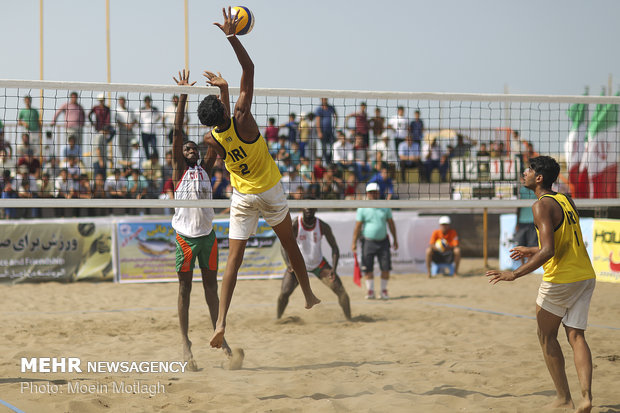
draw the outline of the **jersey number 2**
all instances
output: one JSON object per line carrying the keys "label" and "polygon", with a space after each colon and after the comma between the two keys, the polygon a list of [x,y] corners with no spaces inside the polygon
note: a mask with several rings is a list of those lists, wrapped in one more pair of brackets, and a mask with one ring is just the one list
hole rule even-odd
{"label": "jersey number 2", "polygon": [[244,163],[239,165],[241,170],[241,174],[244,175],[245,175],[251,172],[249,170],[247,164]]}

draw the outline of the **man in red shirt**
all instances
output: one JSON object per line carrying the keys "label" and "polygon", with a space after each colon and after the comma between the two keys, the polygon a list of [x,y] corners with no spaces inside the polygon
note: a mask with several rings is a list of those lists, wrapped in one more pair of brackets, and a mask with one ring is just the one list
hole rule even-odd
{"label": "man in red shirt", "polygon": [[461,254],[457,232],[450,227],[451,221],[449,216],[441,216],[439,220],[440,229],[434,230],[431,236],[428,248],[426,250],[426,266],[429,279],[437,275],[437,270],[434,275],[431,270],[432,263],[437,264],[438,270],[442,266],[450,266],[454,265],[454,275],[458,275],[458,272]]}

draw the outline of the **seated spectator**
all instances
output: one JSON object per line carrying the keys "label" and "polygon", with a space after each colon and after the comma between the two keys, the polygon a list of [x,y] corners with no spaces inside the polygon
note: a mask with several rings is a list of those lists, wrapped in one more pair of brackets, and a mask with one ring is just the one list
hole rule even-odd
{"label": "seated spectator", "polygon": [[92,166],[93,172],[93,176],[100,174],[107,176],[107,163],[102,151],[98,146],[95,150],[95,160]]}
{"label": "seated spectator", "polygon": [[112,176],[107,177],[105,182],[104,189],[107,198],[118,199],[124,199],[128,197],[127,191],[127,187],[128,183],[126,178],[122,175],[121,170],[117,168]]}
{"label": "seated spectator", "polygon": [[23,133],[21,136],[22,140],[21,144],[17,144],[17,158],[22,157],[26,155],[29,150],[32,150],[34,154],[34,149],[31,145],[30,140],[30,135],[27,133]]}
{"label": "seated spectator", "polygon": [[87,174],[80,174],[78,184],[77,190],[77,194],[78,198],[83,199],[91,199],[93,196],[92,187],[91,189],[90,181]]}
{"label": "seated spectator", "polygon": [[482,143],[481,142],[480,147],[476,155],[478,157],[487,157],[491,155],[487,148],[487,147],[486,143]]}
{"label": "seated spectator", "polygon": [[290,151],[290,147],[286,135],[281,135],[269,145],[269,150],[272,155],[277,159],[278,155],[282,154],[286,154]]}
{"label": "seated spectator", "polygon": [[351,171],[345,172],[344,191],[344,198],[347,200],[353,200],[357,199],[357,188],[358,180],[355,173]]}
{"label": "seated spectator", "polygon": [[106,180],[105,175],[99,173],[95,175],[95,178],[92,189],[92,196],[93,198],[102,199],[106,198],[106,193],[105,188]]}
{"label": "seated spectator", "polygon": [[[31,180],[27,178],[22,180],[18,190],[18,198],[27,199],[37,198],[38,189],[35,181],[35,188],[31,187]],[[23,218],[38,218],[41,216],[41,212],[40,208],[20,208],[21,216]]]}
{"label": "seated spectator", "polygon": [[[385,164],[390,172],[390,176],[393,176],[393,174],[399,161],[397,149],[394,145],[393,139],[391,139],[388,131],[384,131],[380,136],[380,138],[369,148],[369,158],[371,162],[371,166],[381,164]],[[381,169],[376,167],[372,169]]]}
{"label": "seated spectator", "polygon": [[[14,199],[18,198],[18,193],[14,190],[12,181],[5,181],[4,186],[1,196],[2,199]],[[16,219],[18,216],[17,212],[17,208],[4,208],[4,219]]]}
{"label": "seated spectator", "polygon": [[294,141],[290,143],[290,149],[289,154],[292,168],[298,168],[301,163],[301,153],[299,147],[299,143],[295,141]]}
{"label": "seated spectator", "polygon": [[51,180],[55,180],[58,175],[59,175],[60,171],[62,168],[58,161],[58,160],[59,159],[54,156],[50,156],[44,164],[43,167],[42,172],[45,173],[49,174]]}
{"label": "seated spectator", "polygon": [[213,199],[228,199],[227,194],[227,188],[230,184],[230,181],[226,177],[222,169],[217,168],[213,170],[213,175],[211,179],[212,195]]}
{"label": "seated spectator", "polygon": [[337,140],[332,146],[332,158],[333,164],[337,166],[340,171],[347,170],[353,166],[354,152],[354,148],[352,144],[348,142],[345,134],[342,130],[338,130],[337,135]]}
{"label": "seated spectator", "polygon": [[82,173],[83,170],[81,166],[78,158],[72,155],[70,155],[67,160],[65,167],[67,169],[69,177],[77,184],[79,181],[79,177]]}
{"label": "seated spectator", "polygon": [[322,178],[320,182],[320,193],[322,199],[342,199],[344,194],[344,183],[341,179],[337,177],[337,167],[334,165],[330,165],[327,169]]}
{"label": "seated spectator", "polygon": [[151,159],[146,160],[142,162],[142,169],[144,177],[147,179],[149,186],[148,197],[152,199],[157,199],[162,190],[163,182],[163,178],[162,165],[159,161],[159,157],[156,152],[151,155]]}
{"label": "seated spectator", "polygon": [[144,176],[139,173],[141,172],[137,169],[132,169],[131,174],[127,180],[127,185],[128,197],[132,199],[143,199],[147,196],[149,187],[148,182]]}
{"label": "seated spectator", "polygon": [[138,138],[133,138],[130,143],[131,147],[129,151],[129,155],[127,160],[119,160],[119,163],[123,166],[132,170],[135,169],[140,170],[142,157],[141,154],[140,142]]}
{"label": "seated spectator", "polygon": [[38,198],[53,198],[55,193],[54,182],[51,178],[50,173],[43,173],[40,180],[37,181],[38,189]]}
{"label": "seated spectator", "polygon": [[441,216],[439,220],[440,229],[433,231],[430,240],[428,248],[426,250],[426,265],[429,278],[436,276],[440,270],[445,270],[446,268],[450,270],[450,275],[458,275],[458,272],[461,254],[457,232],[454,229],[450,228],[451,220],[449,216]]}
{"label": "seated spectator", "polygon": [[452,152],[451,157],[469,157],[471,154],[471,148],[476,145],[477,141],[471,139],[459,133],[457,136],[457,143]]}
{"label": "seated spectator", "polygon": [[423,175],[424,181],[431,182],[431,177],[433,169],[438,169],[440,174],[441,181],[445,183],[450,161],[444,155],[438,142],[437,138],[433,138],[430,142],[426,141],[423,143],[422,148]]}
{"label": "seated spectator", "polygon": [[60,172],[54,183],[55,189],[55,198],[72,198],[74,194],[74,185],[73,181],[69,176],[68,170],[64,167]]}
{"label": "seated spectator", "polygon": [[302,200],[306,198],[306,193],[303,186],[298,186],[292,194],[291,199],[298,200]]}
{"label": "seated spectator", "polygon": [[369,179],[368,183],[374,182],[379,185],[379,198],[388,200],[395,199],[394,193],[394,189],[392,180],[389,176],[389,170],[385,164],[381,166],[379,173],[378,172]]}
{"label": "seated spectator", "polygon": [[267,141],[268,144],[275,143],[278,139],[279,134],[279,130],[277,126],[275,126],[276,120],[275,118],[271,117],[268,120],[268,126],[266,127],[264,136]]}
{"label": "seated spectator", "polygon": [[13,150],[11,146],[5,139],[4,130],[0,120],[0,151],[5,150],[8,156],[12,157],[13,153]]}
{"label": "seated spectator", "polygon": [[34,152],[29,148],[24,156],[20,157],[17,164],[18,168],[23,165],[27,167],[28,173],[34,175],[38,176],[40,172],[41,166],[39,159],[34,157]]}
{"label": "seated spectator", "polygon": [[77,139],[75,135],[72,134],[67,137],[68,146],[64,148],[63,155],[66,161],[69,157],[73,157],[80,158],[81,156],[81,150],[78,144],[77,143]]}
{"label": "seated spectator", "polygon": [[312,166],[310,163],[310,159],[306,157],[301,157],[301,163],[299,168],[299,172],[301,179],[306,187],[308,185],[312,182],[313,176]]}
{"label": "seated spectator", "polygon": [[413,169],[418,168],[420,163],[420,144],[414,140],[410,133],[406,138],[406,140],[400,143],[398,150],[398,154],[400,162],[401,181],[406,182],[407,169]]}
{"label": "seated spectator", "polygon": [[313,167],[313,175],[314,177],[313,182],[318,182],[322,179],[326,169],[323,165],[322,160],[321,158],[316,158]]}
{"label": "seated spectator", "polygon": [[14,159],[8,154],[6,148],[2,148],[1,150],[0,148],[0,170],[14,170],[16,166]]}
{"label": "seated spectator", "polygon": [[291,198],[294,191],[298,186],[303,185],[302,180],[295,168],[292,168],[291,170],[283,175],[280,181],[282,184],[283,190],[287,197]]}

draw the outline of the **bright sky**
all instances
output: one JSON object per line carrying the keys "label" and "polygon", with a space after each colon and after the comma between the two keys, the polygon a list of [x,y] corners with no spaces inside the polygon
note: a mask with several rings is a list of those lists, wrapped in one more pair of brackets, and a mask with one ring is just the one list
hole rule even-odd
{"label": "bright sky", "polygon": [[[506,84],[510,93],[581,95],[588,85],[592,94],[599,94],[611,73],[615,92],[620,84],[620,55],[618,51],[620,2],[615,0],[596,0],[588,2],[573,0],[475,0],[391,1],[361,0],[337,1],[245,0],[244,4],[254,12],[256,22],[253,32],[241,38],[256,66],[255,87],[423,92],[503,93]],[[110,0],[112,83],[172,84],[171,76],[184,65],[184,9],[182,0]],[[44,80],[106,82],[105,0],[44,0]],[[0,78],[39,79],[39,0],[4,1],[0,18],[0,33],[3,40]],[[220,71],[232,86],[238,86],[240,70],[234,54],[221,31],[211,23],[222,20],[221,8],[227,4],[220,1],[189,0],[190,69],[195,80],[204,69]]]}

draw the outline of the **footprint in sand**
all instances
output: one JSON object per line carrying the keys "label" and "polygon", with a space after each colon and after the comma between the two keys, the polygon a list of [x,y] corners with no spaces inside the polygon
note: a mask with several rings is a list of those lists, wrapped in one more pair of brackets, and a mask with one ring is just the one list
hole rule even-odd
{"label": "footprint in sand", "polygon": [[276,320],[276,324],[295,324],[302,325],[306,323],[299,317],[295,316],[294,316],[289,316]]}
{"label": "footprint in sand", "polygon": [[232,351],[232,355],[230,356],[228,366],[228,370],[238,370],[242,368],[242,365],[244,360],[245,354],[243,349],[241,348],[232,348],[231,351]]}

